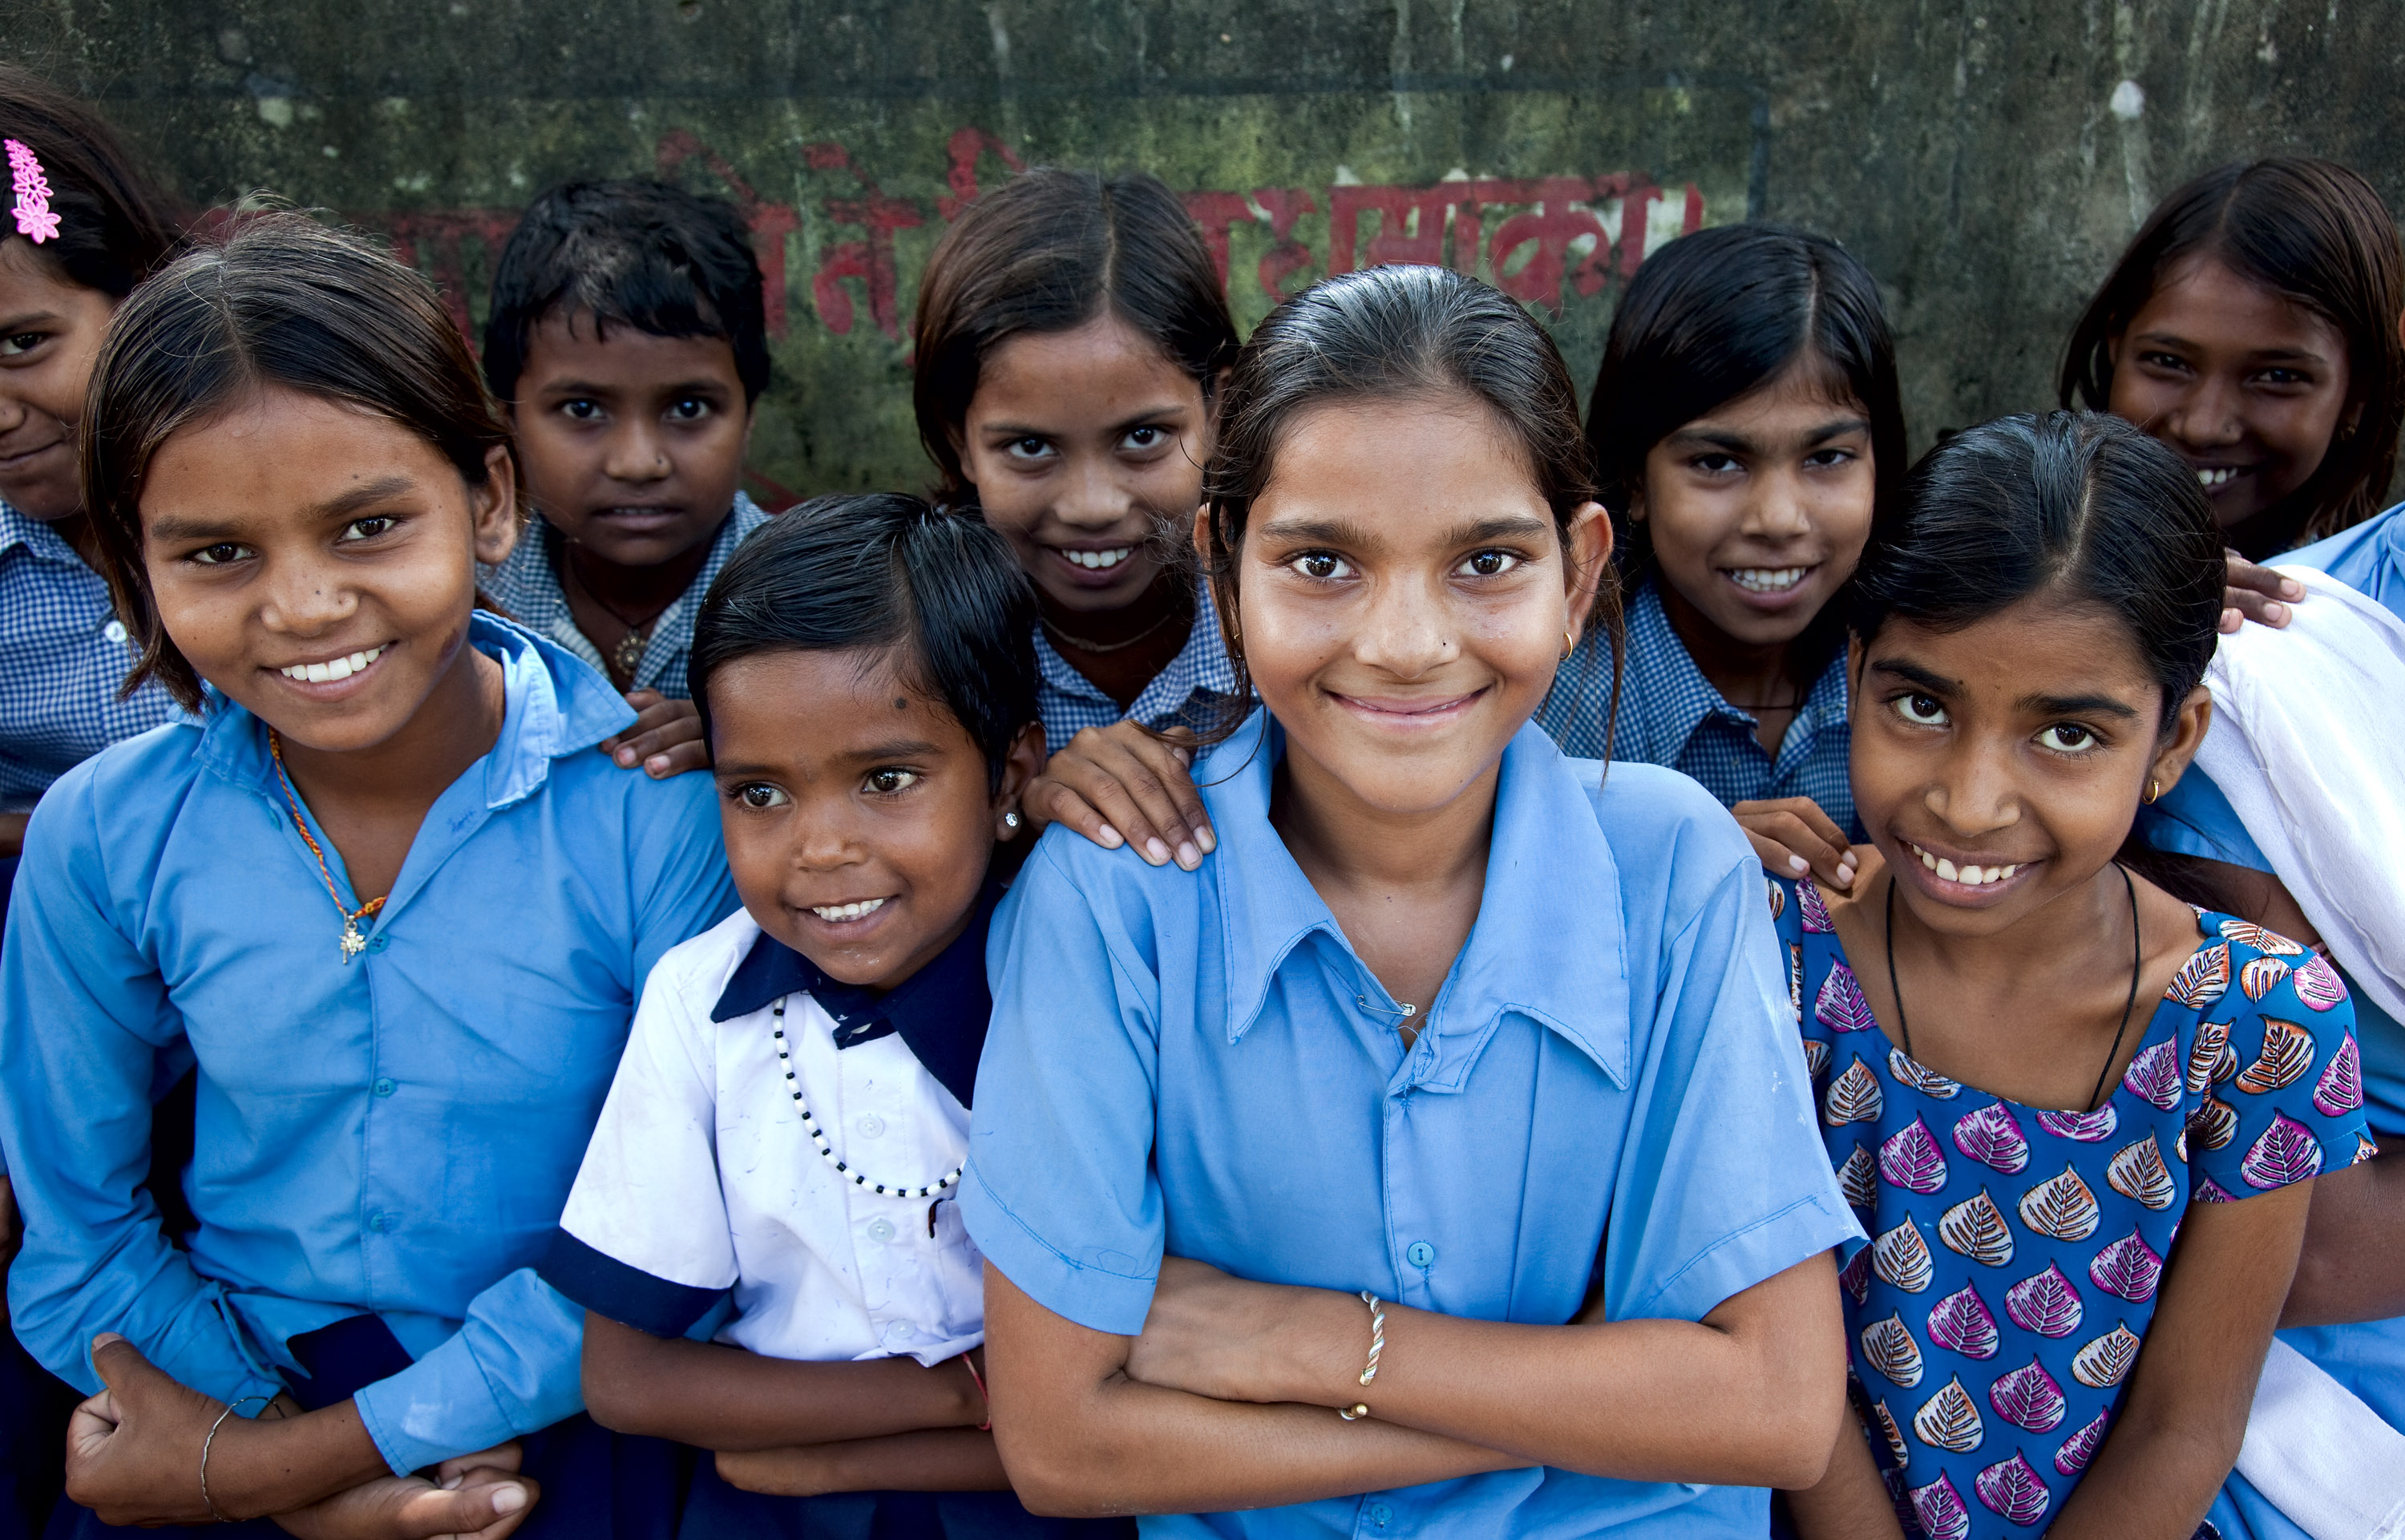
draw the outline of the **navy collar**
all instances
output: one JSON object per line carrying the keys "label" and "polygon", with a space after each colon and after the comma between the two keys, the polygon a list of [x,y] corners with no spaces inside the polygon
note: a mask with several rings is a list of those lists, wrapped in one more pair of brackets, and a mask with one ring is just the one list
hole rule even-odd
{"label": "navy collar", "polygon": [[764,931],[734,972],[710,1015],[718,1023],[752,1013],[795,992],[810,994],[834,1022],[837,1048],[848,1049],[898,1032],[914,1055],[965,1109],[969,1108],[992,1007],[985,964],[988,929],[1002,886],[991,881],[977,898],[969,925],[939,955],[889,992],[834,981],[807,957]]}

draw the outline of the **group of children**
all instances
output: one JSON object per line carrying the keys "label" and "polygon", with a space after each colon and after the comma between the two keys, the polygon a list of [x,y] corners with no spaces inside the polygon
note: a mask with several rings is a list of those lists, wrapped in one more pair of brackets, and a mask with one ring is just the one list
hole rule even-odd
{"label": "group of children", "polygon": [[[1628,284],[1586,409],[1542,326],[1491,288],[1440,268],[1382,267],[1320,282],[1239,340],[1202,234],[1156,179],[1033,170],[968,206],[931,257],[915,318],[916,403],[934,493],[821,497],[771,518],[738,490],[753,407],[770,382],[758,269],[732,209],[653,182],[578,183],[538,197],[502,252],[480,362],[419,276],[301,215],[253,216],[203,243],[87,107],[0,69],[16,216],[0,231],[0,1222],[14,1342],[0,1375],[1,1534],[211,1529],[310,1537],[1511,1534],[2323,1536],[2252,1449],[2281,1445],[2257,1375],[2297,1357],[2364,1448],[2405,1426],[2405,1197],[2376,1139],[2405,1131],[2405,968],[2349,930],[2211,742],[2224,664],[2346,603],[2405,617],[2405,524],[2380,505],[2405,412],[2405,254],[2379,197],[2339,166],[2273,159],[2200,177],[2145,225],[2071,341],[2060,410],[1963,429],[1910,468],[1892,341],[1872,275],[1832,241],[1771,225],[1708,229],[1665,247]],[[2314,682],[2271,676],[2312,724]]]}

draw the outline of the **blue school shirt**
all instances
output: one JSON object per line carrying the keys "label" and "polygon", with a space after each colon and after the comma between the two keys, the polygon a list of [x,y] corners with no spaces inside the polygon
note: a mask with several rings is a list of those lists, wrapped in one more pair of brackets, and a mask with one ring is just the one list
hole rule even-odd
{"label": "blue school shirt", "polygon": [[[498,565],[478,566],[479,584],[516,621],[607,675],[607,668],[596,643],[578,628],[557,572],[563,537],[540,516],[527,528],[510,556]],[[703,564],[684,591],[650,624],[649,638],[631,677],[630,690],[652,689],[671,699],[689,698],[688,675],[694,629],[707,592],[742,541],[773,517],[738,490],[731,509],[714,535]]]}
{"label": "blue school shirt", "polygon": [[1181,725],[1202,732],[1214,726],[1226,703],[1236,699],[1240,686],[1207,588],[1197,593],[1195,616],[1186,644],[1125,710],[1065,659],[1040,621],[1033,631],[1039,673],[1038,711],[1046,730],[1048,753],[1060,751],[1081,728],[1108,727],[1125,718],[1157,730]]}
{"label": "blue school shirt", "polygon": [[[1689,779],[1651,767],[1568,760],[1531,724],[1503,755],[1484,891],[1477,922],[1408,1052],[1394,1000],[1359,958],[1268,820],[1282,737],[1259,712],[1195,769],[1222,850],[1197,873],[1155,868],[1058,830],[1041,840],[995,919],[988,961],[995,991],[962,1201],[970,1233],[992,1264],[1052,1312],[1100,1333],[1141,1332],[1164,1250],[1260,1280],[1376,1293],[1415,1307],[1478,1319],[1567,1324],[1599,1281],[1612,1319],[1698,1319],[1733,1295],[1859,1234],[1821,1158],[1756,861],[1734,823]],[[1323,1536],[1414,1533],[1569,1537],[1653,1524],[1684,1534],[1759,1535],[1768,1520],[1764,1491],[1616,1480],[1536,1468],[1251,1512],[1145,1519],[1147,1535]]]}
{"label": "blue school shirt", "polygon": [[49,525],[0,502],[0,812],[27,812],[58,775],[107,746],[178,715],[173,701],[154,681],[122,700],[118,692],[136,657],[136,647],[115,615],[105,583]]}
{"label": "blue school shirt", "polygon": [[[639,989],[654,959],[733,908],[709,777],[652,780],[593,751],[633,714],[598,674],[523,629],[479,613],[470,636],[505,670],[506,715],[497,743],[434,801],[359,959],[343,963],[340,916],[286,803],[259,719],[220,698],[204,725],[173,724],[111,748],[60,778],[33,817],[0,970],[0,1123],[28,1234],[7,1280],[15,1331],[47,1367],[88,1392],[99,1388],[86,1355],[93,1334],[117,1330],[178,1380],[221,1399],[274,1393],[294,1363],[286,1340],[366,1311],[377,1314],[416,1362],[357,1394],[361,1420],[397,1474],[550,1424],[578,1411],[582,1315],[534,1275],[617,1065]],[[184,1183],[199,1224],[186,1253],[168,1244],[146,1191],[154,1077],[175,1058],[198,1061],[196,1155]],[[331,841],[316,834],[339,883],[350,890]]]}
{"label": "blue school shirt", "polygon": [[1616,722],[1611,713],[1610,654],[1600,646],[1585,648],[1564,663],[1538,719],[1568,755],[1589,758],[1609,752],[1614,758],[1667,766],[1695,779],[1726,807],[1744,800],[1808,797],[1852,840],[1864,840],[1855,812],[1849,775],[1849,720],[1846,657],[1841,647],[1806,694],[1774,756],[1759,744],[1757,717],[1728,701],[1704,674],[1669,622],[1656,585],[1648,581],[1629,600],[1626,616],[1626,659]]}

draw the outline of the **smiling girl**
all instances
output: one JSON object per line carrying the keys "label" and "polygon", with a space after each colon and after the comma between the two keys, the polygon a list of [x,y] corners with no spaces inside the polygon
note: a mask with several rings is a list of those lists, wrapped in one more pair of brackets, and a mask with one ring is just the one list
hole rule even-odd
{"label": "smiling girl", "polygon": [[1899,1518],[1928,1535],[2189,1536],[2236,1459],[2253,1387],[2296,1264],[2314,1176],[2369,1155],[2351,1008],[2332,971],[2303,947],[2247,921],[2184,905],[2118,861],[2138,811],[2184,772],[2212,716],[2202,679],[2221,607],[2222,562],[2209,508],[2192,472],[2130,425],[2100,415],[2006,418],[1960,434],[1915,468],[1902,525],[1867,549],[1849,601],[1853,787],[1872,848],[1849,893],[1780,881],[1773,896],[1830,1162],[1873,1238],[1843,1271],[1857,1411],[1821,1485],[1792,1499],[1806,1536],[1894,1533]]}
{"label": "smiling girl", "polygon": [[[633,715],[598,674],[543,640],[472,609],[476,563],[505,557],[517,524],[507,431],[437,296],[415,273],[299,217],[267,217],[178,261],[120,307],[96,363],[82,461],[101,561],[149,677],[195,714],[87,760],[55,784],[34,816],[0,980],[0,1122],[29,1221],[11,1286],[15,1329],[49,1368],[92,1394],[69,1430],[69,1497],[52,1534],[256,1519],[239,1533],[391,1536],[464,1533],[642,1533],[671,1518],[667,1448],[607,1436],[578,1415],[582,1317],[532,1272],[592,1128],[650,963],[732,907],[705,778],[628,776],[590,748]],[[154,1082],[197,1061],[197,1137],[185,1189],[199,1227],[175,1246],[144,1192]],[[612,1482],[559,1477],[597,1460],[617,1466]]]}
{"label": "smiling girl", "polygon": [[1855,1233],[1813,1148],[1754,858],[1709,797],[1667,770],[1566,759],[1530,718],[1590,618],[1610,526],[1592,498],[1571,384],[1542,329],[1495,290],[1441,269],[1385,267],[1329,280],[1279,308],[1238,360],[1197,539],[1232,657],[1265,703],[1195,767],[1226,851],[1191,876],[1048,832],[994,919],[995,1013],[985,1048],[962,1208],[988,1263],[987,1325],[995,1435],[1015,1487],[1036,1512],[1208,1515],[1144,1519],[1146,1533],[1287,1535],[1395,1533],[1759,1534],[1769,1485],[1817,1476],[1837,1418],[1840,1349],[1827,1250]]}
{"label": "smiling girl", "polygon": [[[1062,766],[1073,784],[1038,779],[1025,807],[1037,825],[1074,812],[1081,828],[1114,848],[1130,837],[1149,862],[1195,865],[1213,844],[1206,820],[1188,823],[1163,803],[1159,818],[1142,818],[1117,787],[1185,777],[1181,756],[1157,730],[1205,728],[1239,692],[1207,596],[1175,558],[1199,501],[1224,380],[1238,344],[1220,280],[1201,233],[1174,194],[1154,177],[1036,169],[972,204],[931,255],[920,293],[914,397],[921,437],[939,473],[938,502],[975,505],[1009,541],[1037,590],[1040,703],[1049,749],[1078,748]],[[1097,813],[1078,789],[1109,786]]]}
{"label": "smiling girl", "polygon": [[1539,719],[1569,754],[1664,764],[1695,777],[1739,816],[1765,867],[1793,875],[1810,869],[1840,887],[1853,877],[1854,809],[1846,773],[1849,718],[1840,621],[1832,604],[1878,524],[1895,510],[1906,449],[1892,338],[1873,277],[1832,241],[1772,225],[1733,225],[1674,241],[1643,265],[1617,313],[1590,403],[1587,431],[1616,534],[1615,572],[1628,615],[1627,679],[1615,695],[1609,661],[1595,655],[1564,671]]}

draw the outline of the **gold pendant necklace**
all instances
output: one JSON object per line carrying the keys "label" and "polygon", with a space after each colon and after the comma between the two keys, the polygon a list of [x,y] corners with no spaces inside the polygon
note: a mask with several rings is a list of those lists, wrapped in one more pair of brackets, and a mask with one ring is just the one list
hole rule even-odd
{"label": "gold pendant necklace", "polygon": [[345,923],[339,944],[345,967],[370,944],[359,929],[360,921],[373,918],[385,905],[387,896],[377,896],[354,911],[345,907],[322,850],[309,830],[281,754],[279,736],[272,727],[268,732],[272,758],[296,827],[317,862],[324,883]]}

